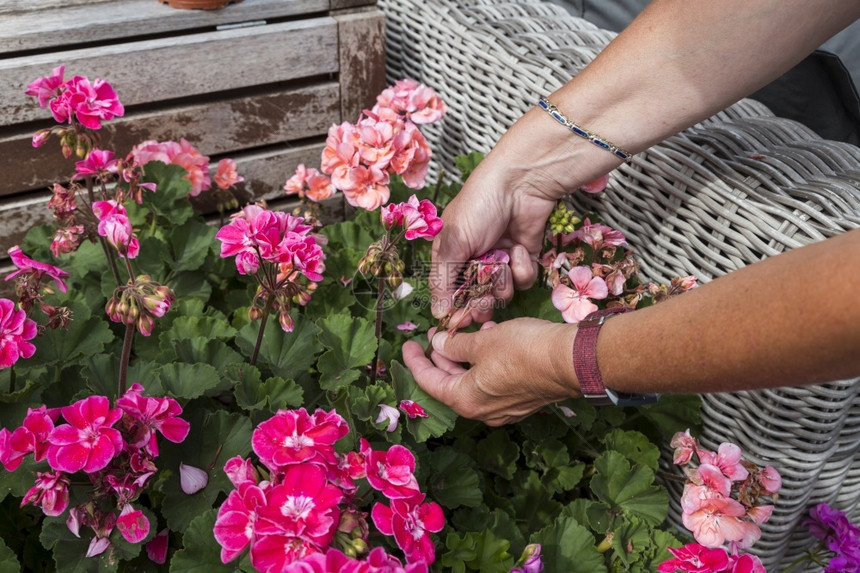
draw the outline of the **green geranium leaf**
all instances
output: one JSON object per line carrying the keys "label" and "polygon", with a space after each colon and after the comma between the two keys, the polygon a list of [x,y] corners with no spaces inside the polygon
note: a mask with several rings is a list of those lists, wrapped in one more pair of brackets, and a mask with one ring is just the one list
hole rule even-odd
{"label": "green geranium leaf", "polygon": [[200,337],[204,337],[208,339],[219,339],[225,341],[232,341],[235,337],[237,332],[235,328],[230,325],[226,318],[194,315],[178,316],[172,323],[170,328],[161,333],[159,337],[162,346],[165,342]]}
{"label": "green geranium leaf", "polygon": [[23,368],[16,364],[16,373],[15,390],[10,393],[6,391],[10,386],[13,370],[10,368],[0,370],[0,388],[4,388],[0,393],[0,403],[12,404],[17,403],[28,403],[37,401],[42,389],[51,382],[47,378],[47,368],[43,367],[29,368]]}
{"label": "green geranium leaf", "polygon": [[643,519],[646,523],[656,526],[664,520],[668,511],[668,496],[665,489],[654,484],[654,472],[648,467],[635,463],[631,466],[630,462],[621,454],[611,450],[605,452],[595,460],[594,466],[597,473],[592,478],[590,484],[592,490],[598,498],[608,504],[614,509],[619,509]]}
{"label": "green geranium leaf", "polygon": [[20,573],[20,564],[14,552],[6,546],[2,539],[0,539],[0,573]]}
{"label": "green geranium leaf", "polygon": [[173,272],[198,270],[202,265],[215,243],[216,228],[198,220],[190,220],[181,226],[172,230],[170,235],[169,242],[170,249],[161,251],[164,260]]}
{"label": "green geranium leaf", "polygon": [[658,447],[649,441],[645,435],[635,431],[626,431],[618,429],[614,429],[605,436],[603,442],[608,450],[612,450],[620,453],[626,457],[631,461],[641,464],[656,472],[658,468],[658,462],[660,455],[660,451]]}
{"label": "green geranium leaf", "polygon": [[193,338],[189,338],[167,342],[168,345],[172,344],[172,349],[179,361],[190,363],[203,363],[211,365],[221,372],[227,364],[245,361],[244,357],[238,352],[227,345],[224,341],[199,336]]}
{"label": "green geranium leaf", "polygon": [[396,397],[398,403],[404,400],[412,400],[424,409],[429,417],[410,419],[404,415],[408,432],[420,443],[425,442],[432,437],[438,437],[453,429],[457,420],[457,415],[447,406],[431,397],[418,386],[408,369],[396,360],[392,360],[389,368]]}
{"label": "green geranium leaf", "polygon": [[[190,433],[181,444],[165,442],[161,449],[162,456],[159,460],[159,466],[168,469],[171,473],[163,486],[164,500],[162,504],[162,512],[171,530],[184,531],[195,517],[210,509],[218,498],[234,488],[223,470],[225,461],[235,456],[247,456],[251,449],[252,424],[248,418],[239,414],[232,414],[225,411],[210,412],[197,408],[189,416],[183,415],[191,424]],[[191,495],[184,493],[180,484],[179,467],[180,463],[206,470],[210,477],[206,487]]]}
{"label": "green geranium leaf", "polygon": [[360,374],[355,369],[363,367],[372,361],[377,348],[377,343],[373,324],[359,317],[353,317],[347,314],[336,314],[316,321],[320,331],[318,335],[319,340],[328,350],[319,358],[318,369],[321,373],[320,386],[326,390],[335,390],[347,385],[358,378]]}
{"label": "green geranium leaf", "polygon": [[[284,332],[280,327],[277,320],[271,320],[267,322],[259,354],[258,361],[271,369],[273,374],[287,380],[296,378],[302,373],[307,371],[315,361],[320,345],[315,338],[320,329],[315,323],[306,319],[301,314],[294,317],[294,330],[290,333]],[[250,357],[256,343],[260,322],[256,321],[248,324],[239,330],[236,341],[243,353]]]}
{"label": "green geranium leaf", "polygon": [[35,341],[37,349],[34,355],[30,359],[30,365],[41,364],[51,365],[58,364],[66,366],[83,356],[88,356],[100,353],[104,350],[105,346],[114,340],[114,335],[110,329],[105,318],[98,316],[92,316],[85,320],[73,320],[67,329],[47,329],[45,333]]}
{"label": "green geranium leaf", "polygon": [[[380,413],[380,404],[388,404],[394,401],[394,393],[389,385],[377,383],[366,387],[365,389],[356,388],[351,393],[353,397],[350,409],[354,417],[359,420],[370,422],[374,424]],[[382,429],[387,426],[388,421],[380,422],[378,427]]]}
{"label": "green geranium leaf", "polygon": [[65,524],[65,518],[59,517],[48,517],[44,520],[39,538],[44,548],[52,551],[57,573],[106,573],[118,571],[120,555],[112,542],[104,553],[94,557],[85,557],[92,538],[92,534],[85,534],[78,538],[74,536]]}
{"label": "green geranium leaf", "polygon": [[553,520],[562,508],[561,504],[552,499],[552,494],[545,486],[539,474],[534,471],[520,471],[511,484],[514,492],[511,502],[515,511],[515,516],[519,523],[523,523],[526,530],[536,531]]}
{"label": "green geranium leaf", "polygon": [[512,479],[517,469],[516,463],[520,456],[520,447],[510,439],[509,432],[505,430],[493,430],[489,436],[478,443],[477,450],[478,454],[477,463],[485,470],[498,475],[508,480]]}
{"label": "green geranium leaf", "polygon": [[701,412],[702,400],[699,394],[678,394],[664,396],[656,403],[638,409],[643,415],[657,427],[658,434],[667,440],[676,433],[690,429],[694,434],[698,434],[697,428],[701,427]]}
{"label": "green geranium leaf", "polygon": [[189,298],[196,298],[204,301],[208,301],[212,293],[212,286],[208,281],[204,273],[195,271],[183,271],[175,274],[168,280],[167,285],[171,288],[178,299]]}
{"label": "green geranium leaf", "polygon": [[164,365],[158,370],[164,391],[177,398],[192,399],[203,395],[206,391],[218,387],[221,380],[219,373],[212,365],[200,363],[193,364],[181,363],[169,363]]}
{"label": "green geranium leaf", "polygon": [[466,562],[470,562],[476,559],[479,533],[470,532],[461,537],[456,533],[449,533],[446,538],[446,546],[449,551],[441,556],[441,563],[446,569],[456,573],[464,573],[466,570]]}
{"label": "green geranium leaf", "polygon": [[646,549],[651,547],[652,532],[650,527],[640,520],[634,517],[630,517],[626,522],[621,524],[614,529],[614,533],[611,544],[615,558],[619,560],[626,566],[633,562],[637,561],[641,553]]}
{"label": "green geranium leaf", "polygon": [[429,480],[429,486],[432,492],[432,497],[445,507],[452,509],[462,506],[475,507],[483,503],[483,494],[481,490],[479,476],[475,469],[473,460],[466,455],[449,448],[435,450],[430,457],[432,470]]}
{"label": "green geranium leaf", "polygon": [[358,250],[366,249],[374,240],[368,231],[362,226],[352,221],[345,221],[323,227],[320,232],[328,238],[330,246],[340,246]]}
{"label": "green geranium leaf", "polygon": [[[119,377],[119,357],[108,354],[99,354],[88,358],[82,371],[82,375],[86,378],[88,388],[95,394],[110,397],[116,397]],[[163,393],[159,372],[160,367],[156,362],[138,360],[130,363],[127,375],[127,387],[135,383],[141,384],[145,390],[144,394],[150,396],[157,396]]]}
{"label": "green geranium leaf", "polygon": [[[158,161],[151,161],[145,165],[143,182],[153,182],[157,184],[156,193],[144,192],[142,207],[150,209],[169,224],[170,229],[183,224],[194,214],[193,209],[188,201],[187,197],[191,191],[191,184],[187,179],[188,172],[179,165],[168,165]],[[129,208],[135,206],[131,204]]]}
{"label": "green geranium leaf", "polygon": [[584,498],[577,498],[562,510],[561,515],[572,517],[579,523],[588,527],[593,531],[601,535],[605,534],[610,524],[614,520],[610,507],[604,503]]}
{"label": "green geranium leaf", "polygon": [[285,407],[297,407],[302,405],[303,391],[293,380],[286,381],[278,377],[269,378],[264,382],[258,369],[252,366],[242,363],[228,365],[224,370],[225,376],[235,384],[234,392],[237,404],[246,411],[265,410],[272,412]]}
{"label": "green geranium leaf", "polygon": [[159,238],[150,236],[140,240],[140,251],[138,257],[134,259],[133,264],[137,274],[143,274],[150,275],[154,280],[159,281],[163,280],[165,271],[164,254],[168,249],[167,243]]}
{"label": "green geranium leaf", "polygon": [[490,573],[509,573],[514,563],[514,558],[509,552],[510,546],[510,542],[505,539],[498,538],[492,529],[485,529],[477,538],[477,542],[475,550],[476,557],[467,563],[472,569],[483,572]]}
{"label": "green geranium leaf", "polygon": [[[61,268],[69,272],[72,277],[82,277],[93,271],[97,271],[101,274],[107,267],[107,261],[105,253],[100,244],[97,242],[83,241],[74,254],[74,264],[61,264]],[[52,238],[48,238],[46,244],[50,244]]]}
{"label": "green geranium leaf", "polygon": [[183,535],[182,548],[173,555],[170,561],[170,571],[177,573],[205,573],[230,572],[239,570],[239,561],[228,564],[222,564],[220,557],[221,547],[215,539],[213,533],[217,512],[215,508],[199,515],[190,522]]}
{"label": "green geranium leaf", "polygon": [[[35,462],[32,455],[28,455],[22,462],[16,471],[12,472],[7,471],[0,466],[0,500],[1,502],[8,494],[21,499],[34,484],[34,479],[36,471],[48,471],[47,462]],[[10,423],[9,426],[13,429],[19,425]]]}
{"label": "green geranium leaf", "polygon": [[543,562],[547,571],[563,571],[573,573],[606,573],[606,568],[603,556],[596,550],[594,538],[588,529],[570,517],[559,517],[550,525],[542,529],[531,536],[530,543],[538,543],[542,545],[541,553]]}

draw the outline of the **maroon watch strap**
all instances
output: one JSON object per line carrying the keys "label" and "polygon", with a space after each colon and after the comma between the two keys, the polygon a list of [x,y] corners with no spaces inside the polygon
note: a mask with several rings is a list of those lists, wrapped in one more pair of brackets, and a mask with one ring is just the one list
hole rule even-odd
{"label": "maroon watch strap", "polygon": [[613,307],[590,313],[587,317],[577,324],[578,328],[573,347],[573,362],[581,391],[584,397],[595,403],[611,404],[612,402],[607,394],[598,365],[596,353],[597,338],[603,323],[612,315],[631,311],[626,307]]}

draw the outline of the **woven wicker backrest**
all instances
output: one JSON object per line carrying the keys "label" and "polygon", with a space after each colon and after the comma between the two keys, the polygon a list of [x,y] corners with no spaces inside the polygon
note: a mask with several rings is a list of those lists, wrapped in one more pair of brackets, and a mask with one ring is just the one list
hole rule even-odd
{"label": "woven wicker backrest", "polygon": [[[598,195],[576,194],[570,199],[577,210],[598,212],[608,224],[623,231],[637,251],[644,275],[655,282],[693,273],[703,282],[780,252],[860,227],[860,148],[822,139],[797,122],[774,116],[764,105],[746,98],[693,127],[641,153],[612,173],[607,191]],[[544,1],[378,0],[388,17],[388,80],[412,77],[436,89],[449,105],[449,118],[425,131],[435,155],[431,173],[456,173],[453,157],[473,150],[488,152],[507,128],[538,100],[570,79],[615,36]],[[854,380],[797,388],[704,395],[702,442],[713,449],[722,441],[734,441],[757,463],[774,465],[783,473],[784,485],[772,519],[763,526],[763,538],[754,548],[770,570],[791,562],[815,541],[799,525],[812,503],[829,502],[860,518],[860,385]],[[669,517],[681,528],[677,503]]]}

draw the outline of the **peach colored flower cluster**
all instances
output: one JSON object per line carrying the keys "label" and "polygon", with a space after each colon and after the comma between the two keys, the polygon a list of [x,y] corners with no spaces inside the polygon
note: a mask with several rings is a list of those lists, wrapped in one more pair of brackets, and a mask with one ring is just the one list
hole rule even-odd
{"label": "peach colored flower cluster", "polygon": [[418,189],[423,187],[432,153],[424,136],[417,127],[417,123],[429,123],[440,120],[446,110],[445,105],[432,90],[412,80],[402,80],[380,94],[376,105],[363,113],[356,123],[345,122],[330,128],[321,160],[321,172],[330,175],[334,186],[343,191],[347,201],[352,205],[369,210],[377,209],[388,201],[390,194],[389,186],[391,174],[398,174],[409,188]]}
{"label": "peach colored flower cluster", "polygon": [[674,463],[684,468],[687,479],[681,501],[683,523],[693,534],[697,542],[708,548],[716,548],[728,543],[732,549],[749,548],[761,537],[760,525],[769,519],[773,511],[773,505],[769,503],[781,487],[781,477],[775,468],[769,465],[763,468],[743,459],[741,450],[737,445],[730,443],[721,443],[716,452],[705,449],[688,431],[676,433],[670,443],[674,450]]}

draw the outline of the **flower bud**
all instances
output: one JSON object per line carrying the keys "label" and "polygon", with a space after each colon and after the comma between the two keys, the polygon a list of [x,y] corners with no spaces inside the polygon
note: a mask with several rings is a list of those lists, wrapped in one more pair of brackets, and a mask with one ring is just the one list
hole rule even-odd
{"label": "flower bud", "polygon": [[402,275],[398,272],[395,271],[388,274],[387,281],[390,287],[397,289],[403,281]]}
{"label": "flower bud", "polygon": [[141,314],[137,320],[137,328],[140,333],[144,336],[150,336],[154,327],[154,319],[150,315],[146,314]]}
{"label": "flower bud", "polygon": [[41,129],[34,133],[32,140],[32,145],[34,148],[38,148],[42,146],[47,142],[50,137],[51,133],[50,129]]}
{"label": "flower bud", "polygon": [[292,332],[294,328],[293,320],[291,316],[288,311],[283,311],[279,313],[279,322],[281,327],[283,331],[288,332]]}
{"label": "flower bud", "polygon": [[249,308],[248,314],[249,318],[252,322],[261,319],[263,314],[263,310],[257,306],[255,304]]}

